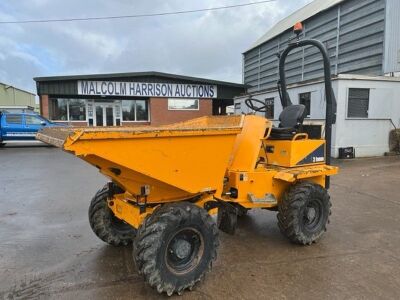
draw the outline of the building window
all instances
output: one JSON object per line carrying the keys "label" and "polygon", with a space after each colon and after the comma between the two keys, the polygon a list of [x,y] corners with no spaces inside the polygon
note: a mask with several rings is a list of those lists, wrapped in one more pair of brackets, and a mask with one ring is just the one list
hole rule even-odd
{"label": "building window", "polygon": [[86,100],[80,99],[51,98],[49,101],[49,119],[57,121],[86,121]]}
{"label": "building window", "polygon": [[68,100],[69,114],[69,120],[72,121],[86,121],[86,102],[85,100],[77,99],[70,99]]}
{"label": "building window", "polygon": [[265,113],[265,117],[268,119],[274,119],[274,98],[266,98],[265,101],[266,109]]}
{"label": "building window", "polygon": [[169,98],[168,101],[168,109],[171,110],[199,110],[199,99],[187,99],[173,98]]}
{"label": "building window", "polygon": [[22,115],[14,115],[8,114],[10,115],[6,115],[6,120],[8,124],[15,124],[22,125]]}
{"label": "building window", "polygon": [[306,108],[306,117],[310,117],[311,111],[311,92],[306,92],[308,93],[300,93],[299,96],[299,104],[301,104],[305,106]]}
{"label": "building window", "polygon": [[367,89],[349,88],[348,103],[348,108],[347,117],[350,118],[368,118],[369,102],[370,91],[371,90]]}
{"label": "building window", "polygon": [[136,121],[148,121],[148,110],[147,101],[145,100],[136,100]]}
{"label": "building window", "polygon": [[64,99],[60,98],[62,99],[50,99],[49,104],[49,115],[50,119],[55,120],[64,121],[68,121],[68,99]]}
{"label": "building window", "polygon": [[149,121],[149,114],[148,101],[146,100],[122,100],[122,113],[123,121]]}

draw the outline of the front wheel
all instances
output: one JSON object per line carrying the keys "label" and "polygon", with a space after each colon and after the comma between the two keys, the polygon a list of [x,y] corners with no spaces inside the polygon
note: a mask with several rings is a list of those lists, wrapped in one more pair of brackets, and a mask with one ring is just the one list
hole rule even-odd
{"label": "front wheel", "polygon": [[211,269],[212,263],[216,258],[216,252],[218,245],[218,230],[216,224],[205,210],[193,204],[185,202],[166,204],[154,211],[139,228],[134,244],[133,256],[139,273],[143,275],[148,284],[161,293],[165,292],[169,296],[175,293],[181,294],[187,288],[191,289],[195,284],[201,280],[206,272]]}
{"label": "front wheel", "polygon": [[105,185],[102,189],[98,191],[91,201],[89,208],[89,219],[90,225],[93,231],[100,239],[109,244],[115,246],[125,246],[131,243],[136,234],[136,229],[123,221],[114,216],[113,212],[108,206],[107,200],[109,191],[108,185]]}
{"label": "front wheel", "polygon": [[312,182],[305,181],[299,182],[294,185],[285,193],[281,202],[278,207],[278,224],[281,231],[291,242],[303,245],[309,245],[318,240],[326,230],[326,227],[329,222],[329,217],[331,213],[331,204],[329,195],[326,189],[319,185]]}

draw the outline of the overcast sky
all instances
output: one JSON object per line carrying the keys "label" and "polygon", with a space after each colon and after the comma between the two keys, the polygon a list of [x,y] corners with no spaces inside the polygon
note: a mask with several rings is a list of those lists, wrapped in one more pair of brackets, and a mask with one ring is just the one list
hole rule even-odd
{"label": "overcast sky", "polygon": [[[36,92],[33,77],[42,76],[101,73],[148,71],[158,71],[237,82],[241,82],[242,52],[249,48],[254,42],[278,21],[312,0],[277,0],[273,2],[246,7],[181,15],[146,18],[80,22],[0,25],[0,81],[25,89]],[[252,2],[252,0],[114,0],[0,0],[0,21],[35,19],[45,19],[155,13],[206,8]]]}

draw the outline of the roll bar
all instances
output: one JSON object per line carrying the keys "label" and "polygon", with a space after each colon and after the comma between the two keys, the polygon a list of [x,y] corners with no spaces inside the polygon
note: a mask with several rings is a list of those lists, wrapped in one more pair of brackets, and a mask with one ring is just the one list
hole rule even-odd
{"label": "roll bar", "polygon": [[[287,87],[285,69],[286,58],[292,50],[306,46],[313,46],[318,48],[323,57],[326,103],[325,129],[326,151],[326,163],[330,165],[331,159],[331,151],[332,129],[332,125],[336,123],[336,100],[333,92],[331,78],[331,66],[329,56],[325,46],[320,41],[313,39],[308,39],[300,40],[298,39],[294,42],[290,43],[286,49],[281,54],[279,60],[279,73],[280,79],[278,82],[278,88],[280,91],[281,103],[283,108],[293,104],[292,103],[287,91]],[[328,176],[326,179],[326,188],[329,188],[330,182]],[[299,37],[299,33],[295,32]]]}

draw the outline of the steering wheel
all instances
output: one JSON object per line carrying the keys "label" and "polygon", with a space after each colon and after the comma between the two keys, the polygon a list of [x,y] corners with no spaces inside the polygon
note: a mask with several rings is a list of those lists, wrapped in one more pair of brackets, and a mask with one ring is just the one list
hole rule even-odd
{"label": "steering wheel", "polygon": [[[263,112],[265,113],[267,109],[267,105],[262,101],[257,99],[249,98],[245,100],[245,102],[246,106],[253,110],[253,111],[258,112]],[[260,106],[256,106],[255,103],[260,104],[261,104]]]}

